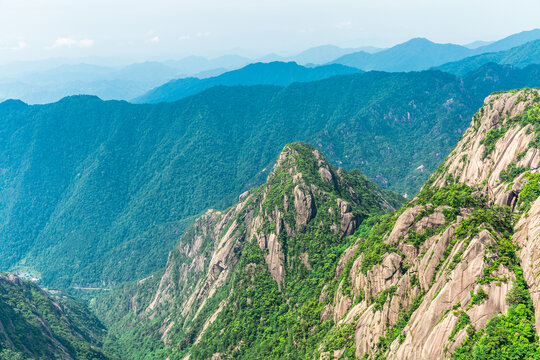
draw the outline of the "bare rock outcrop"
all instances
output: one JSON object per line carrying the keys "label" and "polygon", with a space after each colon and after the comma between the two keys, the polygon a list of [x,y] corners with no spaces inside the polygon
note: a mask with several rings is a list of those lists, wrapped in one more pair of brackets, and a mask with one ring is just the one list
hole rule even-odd
{"label": "bare rock outcrop", "polygon": [[385,243],[392,244],[396,243],[406,235],[409,229],[413,224],[416,215],[422,210],[422,206],[415,206],[405,210],[398,218],[394,227],[392,231],[388,237]]}
{"label": "bare rock outcrop", "polygon": [[521,261],[525,279],[529,287],[529,291],[534,304],[536,326],[537,332],[540,332],[540,279],[538,275],[540,272],[540,197],[532,205],[526,216],[522,216],[515,227],[516,231],[513,237],[514,241],[516,241],[520,248],[519,254]]}
{"label": "bare rock outcrop", "polygon": [[[405,341],[401,344],[395,341],[387,359],[444,359],[448,354],[444,352],[454,343],[448,339],[457,321],[457,317],[448,315],[448,309],[452,309],[457,304],[462,304],[458,308],[465,308],[471,300],[470,291],[480,288],[475,281],[481,277],[486,266],[484,255],[486,248],[492,240],[490,233],[484,230],[467,246],[462,256],[462,260],[452,272],[446,277],[440,277],[433,285],[420,306],[414,313],[404,331],[406,335]],[[480,327],[485,326],[486,321],[494,315],[507,309],[505,295],[511,284],[503,283],[499,285],[489,285],[487,289],[489,302],[481,304],[481,308],[468,310],[472,323]]]}
{"label": "bare rock outcrop", "polygon": [[419,233],[424,231],[429,228],[436,228],[444,225],[446,220],[444,215],[442,211],[445,207],[441,207],[434,210],[434,212],[430,214],[423,217],[412,226],[412,230]]}
{"label": "bare rock outcrop", "polygon": [[297,215],[296,220],[297,224],[305,226],[312,218],[315,212],[315,206],[314,201],[309,189],[305,189],[299,185],[296,185],[293,192],[294,196],[294,205]]}
{"label": "bare rock outcrop", "polygon": [[[464,134],[462,138],[445,163],[446,171],[437,178],[436,185],[443,185],[446,181],[445,176],[450,174],[458,181],[474,187],[484,183],[493,199],[499,198],[501,194],[506,192],[506,187],[500,180],[501,173],[513,162],[518,166],[534,169],[540,167],[540,157],[537,149],[528,147],[535,135],[531,125],[522,126],[518,123],[509,124],[509,120],[520,114],[533,102],[535,97],[534,93],[539,94],[540,90],[532,89],[491,95],[485,99],[485,104],[475,116],[472,124]],[[490,130],[504,128],[504,135],[497,140],[491,153],[486,152],[486,137]],[[518,158],[519,153],[525,155]]]}

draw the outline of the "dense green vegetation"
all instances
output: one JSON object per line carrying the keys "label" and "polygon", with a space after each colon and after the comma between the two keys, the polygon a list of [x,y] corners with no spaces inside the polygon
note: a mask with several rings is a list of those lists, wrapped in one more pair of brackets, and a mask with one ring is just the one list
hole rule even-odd
{"label": "dense green vegetation", "polygon": [[46,106],[27,106],[14,100],[0,104],[0,254],[0,269],[29,271],[41,277],[43,283],[65,288],[77,285],[101,287],[143,277],[164,266],[167,254],[193,217],[209,207],[224,208],[232,204],[240,193],[264,181],[277,154],[286,143],[298,140],[309,141],[326,154],[331,162],[347,169],[358,168],[381,185],[401,193],[413,194],[455,143],[467,125],[470,117],[489,92],[509,87],[536,85],[535,74],[515,79],[515,70],[493,67],[486,71],[487,83],[481,72],[463,80],[438,72],[388,74],[376,72],[339,76],[317,82],[297,83],[288,86],[218,87],[171,104],[133,105],[123,102],[103,102],[93,97],[72,97]]}
{"label": "dense green vegetation", "polygon": [[525,167],[521,166],[516,166],[515,162],[513,162],[509,164],[505,170],[501,171],[500,176],[500,180],[506,183],[512,183],[515,178],[520,175],[527,170]]}
{"label": "dense green vegetation", "polygon": [[[384,331],[373,343],[374,347],[365,358],[384,359],[391,346],[405,342],[411,331],[406,328],[415,311],[424,303],[426,294],[436,300],[453,270],[461,266],[473,241],[477,250],[482,245],[483,273],[476,277],[475,291],[470,291],[470,301],[462,306],[460,302],[447,308],[442,317],[454,316],[456,321],[448,336],[450,342],[465,338],[449,356],[459,359],[536,359],[539,355],[532,303],[523,277],[517,250],[512,238],[516,219],[540,194],[536,173],[525,173],[526,183],[519,197],[516,215],[511,208],[494,205],[481,193],[483,183],[474,188],[458,182],[449,174],[444,177],[446,186],[433,185],[447,170],[442,164],[414,200],[392,214],[381,214],[381,196],[396,208],[400,199],[378,188],[358,171],[342,172],[330,167],[331,180],[323,180],[319,167],[327,165],[313,154],[313,148],[303,142],[286,146],[287,159],[275,167],[266,184],[250,190],[250,199],[230,222],[243,221],[264,213],[257,234],[268,234],[284,227],[297,230],[290,237],[284,230],[277,236],[282,249],[285,272],[284,280],[275,282],[265,258],[270,251],[245,235],[247,221],[235,230],[240,242],[234,247],[239,261],[225,264],[232,275],[198,310],[197,315],[179,314],[166,304],[151,314],[148,323],[144,324],[144,304],[155,290],[159,278],[149,280],[120,302],[109,297],[101,299],[96,309],[112,324],[112,335],[107,342],[111,354],[138,359],[182,359],[188,354],[195,358],[210,358],[216,354],[238,359],[269,358],[314,359],[336,351],[344,358],[355,358],[355,325],[359,315],[350,323],[338,324],[325,311],[340,298],[349,298],[353,305],[369,306],[375,317],[397,303],[397,320],[380,325]],[[355,260],[361,257],[357,271],[368,275],[390,253],[402,260],[394,273],[406,277],[413,297],[403,305],[402,284],[390,286],[365,296],[368,289],[352,294],[351,269]],[[419,278],[402,245],[414,246],[417,252],[429,238],[446,230],[450,226],[454,226],[445,249],[432,265],[434,272],[431,279]],[[496,315],[484,328],[476,328],[471,310],[489,300],[488,290],[515,277],[514,286],[507,294],[508,312]],[[444,223],[416,231],[410,230],[393,244],[385,241],[400,215],[413,206],[421,208],[413,217],[416,223],[437,211],[443,211]],[[352,237],[340,238],[332,228],[339,210],[337,198],[351,202],[353,211],[363,222]],[[297,209],[289,204],[298,186],[305,187],[313,197],[313,216],[305,226],[296,223]],[[182,309],[193,288],[204,277],[172,274],[168,280],[175,290],[170,294],[178,299],[173,305]],[[180,269],[192,260],[182,251],[198,233],[190,227],[170,257],[168,269]],[[533,104],[522,116],[507,120],[501,131],[505,131],[515,124],[536,126],[537,114]],[[501,182],[510,182],[525,171],[513,163],[501,175]],[[214,242],[203,238],[200,252],[207,255],[212,254]],[[175,320],[167,331],[167,343],[164,347],[160,337],[171,316]],[[338,263],[346,251],[355,252],[346,262]],[[488,136],[487,145],[494,145],[500,136]],[[283,223],[273,222],[274,214],[283,214]],[[432,256],[424,247],[417,257]],[[231,229],[228,225],[221,229],[222,235]],[[306,184],[298,183],[297,172]],[[353,185],[353,192],[344,185]],[[439,286],[435,295],[433,285]]]}
{"label": "dense green vegetation", "polygon": [[528,181],[525,185],[520,194],[517,205],[517,208],[524,213],[528,212],[533,202],[537,200],[540,195],[540,174],[536,173],[528,173],[524,176]]}
{"label": "dense green vegetation", "polygon": [[[308,98],[301,106],[286,101],[315,85],[327,90],[346,79],[351,82],[349,90],[364,95],[358,85],[381,76],[399,89],[402,102],[408,99],[397,80],[419,81],[418,74],[388,74],[370,73],[287,87],[218,88],[173,104],[139,106],[82,97],[43,107],[29,107],[17,102],[3,103],[0,110],[5,122],[0,137],[3,141],[0,215],[4,217],[2,251],[7,252],[2,265],[40,270],[45,282],[62,286],[90,283],[103,286],[144,276],[163,265],[168,247],[179,237],[191,215],[201,211],[201,203],[228,205],[235,194],[265,177],[275,156],[272,148],[288,137],[304,133],[325,138],[337,119],[301,125],[281,119],[281,129],[274,128],[275,116],[252,122],[261,113],[254,96],[261,102],[270,99],[302,119],[308,115],[293,107],[313,105]],[[354,357],[354,327],[335,324],[331,317],[321,322],[324,310],[339,295],[351,296],[350,272],[353,260],[362,255],[359,271],[366,273],[383,260],[385,254],[394,253],[404,258],[397,245],[383,241],[400,214],[413,205],[423,205],[422,211],[414,217],[416,222],[444,205],[444,225],[417,232],[410,230],[403,241],[418,247],[458,218],[464,207],[470,214],[461,220],[437,268],[456,269],[466,248],[449,257],[456,243],[467,244],[485,228],[496,240],[488,245],[484,275],[476,281],[481,285],[508,280],[493,274],[502,265],[518,274],[515,289],[509,293],[510,311],[493,318],[485,329],[473,329],[465,309],[454,309],[459,320],[452,336],[467,328],[468,338],[455,353],[456,359],[468,352],[480,359],[489,358],[497,346],[503,347],[503,358],[534,358],[537,346],[533,313],[519,273],[519,261],[511,238],[514,218],[508,207],[492,206],[473,189],[446,176],[446,186],[438,188],[428,182],[415,200],[393,214],[383,214],[382,200],[394,208],[401,203],[400,197],[378,187],[359,171],[340,171],[330,166],[331,180],[323,180],[314,148],[302,142],[287,146],[292,152],[289,162],[274,169],[266,184],[250,190],[254,200],[234,220],[242,221],[260,212],[266,214],[258,232],[268,234],[277,228],[269,214],[280,212],[286,225],[297,230],[291,237],[282,231],[279,236],[286,271],[284,281],[276,284],[263,257],[268,253],[244,235],[245,224],[237,229],[242,244],[235,250],[239,257],[230,279],[201,308],[198,316],[191,318],[169,308],[161,309],[141,327],[145,307],[158,285],[159,273],[147,280],[122,286],[108,297],[93,300],[92,306],[112,328],[105,345],[111,358],[158,359],[181,359],[189,352],[195,358],[208,358],[220,352],[239,359],[270,358],[312,359],[327,351],[344,350],[344,357]],[[73,332],[87,334],[100,325],[84,318],[84,310],[73,306],[63,311],[77,320],[68,326],[46,314],[46,308],[22,312],[28,316],[37,312],[51,320],[54,337],[78,358],[100,358],[99,335],[75,336]],[[406,307],[400,304],[397,319],[376,342],[375,356],[382,359],[392,342],[406,340],[404,330],[428,289],[419,289],[419,295]],[[284,198],[295,199],[295,173],[300,171],[314,200],[314,215],[304,227],[296,224],[294,206],[286,206]],[[361,225],[354,236],[342,238],[332,228],[341,214],[337,199],[347,200]],[[357,114],[362,126],[395,136],[403,144],[410,136],[391,132],[396,123],[412,132],[413,123],[383,115],[380,122]],[[540,194],[538,174],[525,173],[526,182],[516,208],[525,213]],[[397,287],[392,286],[369,298],[362,292],[352,300],[357,303],[365,300],[375,313],[385,308],[396,295]],[[503,132],[513,124],[531,125],[531,131],[538,132],[538,111],[535,103],[496,132]],[[341,109],[339,99],[326,99],[321,108],[311,109],[310,118],[318,118],[315,114],[341,111],[340,120],[351,117],[350,107]],[[421,73],[424,85],[435,82],[444,94],[456,79],[437,72]],[[340,258],[353,243],[357,250],[338,275],[336,271]],[[17,345],[2,350],[1,356],[21,357],[21,340],[14,336]],[[168,259],[180,267],[190,260],[178,247]],[[165,346],[161,338],[162,326],[173,315],[177,321],[167,330],[171,346]],[[371,98],[368,103],[357,104],[356,112],[385,105],[384,100]],[[508,182],[526,170],[509,166],[500,178]],[[7,297],[8,308],[24,309],[21,298],[10,292]],[[486,292],[471,292],[471,307],[486,301]],[[500,134],[487,134],[486,149],[492,149]],[[200,249],[205,254],[212,252],[213,242],[205,238]],[[48,339],[35,341],[37,351],[46,351]],[[198,274],[189,274],[184,282],[192,285],[198,283]],[[349,128],[336,133],[351,141],[347,134],[357,123],[348,123]],[[188,239],[196,232],[191,226],[179,244]],[[340,154],[361,149],[344,145]],[[399,270],[404,275],[411,264],[401,263]],[[218,106],[233,98],[236,104],[223,108]],[[179,287],[175,296],[186,296],[190,293]],[[15,320],[15,329],[24,328],[26,323]],[[215,313],[217,318],[210,326],[205,321]],[[239,144],[231,144],[229,136],[243,140]],[[225,188],[230,192],[228,197],[217,193]],[[411,285],[418,286],[418,279],[410,278]],[[172,277],[171,283],[179,284],[181,279]],[[10,319],[17,319],[17,313],[8,313]],[[397,101],[387,99],[391,109]],[[435,107],[430,97],[423,100]],[[203,183],[197,176],[210,180]]]}
{"label": "dense green vegetation", "polygon": [[486,136],[481,142],[481,144],[485,147],[484,149],[483,158],[485,158],[490,154],[493,152],[495,145],[499,139],[503,137],[505,134],[507,130],[507,128],[493,128],[488,131],[488,132]]}
{"label": "dense green vegetation", "polygon": [[527,287],[521,271],[517,269],[516,273],[517,277],[512,289],[508,292],[506,300],[510,307],[507,314],[500,314],[489,320],[485,328],[475,329],[470,323],[467,328],[467,337],[457,349],[453,355],[453,359],[457,360],[466,359],[528,360],[540,358],[540,347],[538,347],[538,338],[534,325],[534,311]]}
{"label": "dense green vegetation", "polygon": [[100,343],[105,330],[97,320],[89,314],[87,309],[69,299],[61,301],[52,298],[37,286],[30,282],[5,274],[0,274],[0,322],[2,333],[0,340],[0,359],[4,360],[29,359],[56,359],[61,360],[70,357],[75,359],[88,360],[107,359],[99,349]]}

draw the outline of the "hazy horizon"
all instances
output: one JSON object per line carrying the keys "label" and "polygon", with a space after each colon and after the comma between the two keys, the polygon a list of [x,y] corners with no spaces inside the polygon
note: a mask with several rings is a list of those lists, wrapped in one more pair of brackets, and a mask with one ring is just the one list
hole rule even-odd
{"label": "hazy horizon", "polygon": [[[176,59],[192,55],[211,57],[233,54],[254,58],[273,53],[284,56],[289,56],[311,47],[329,44],[353,48],[366,46],[389,47],[415,37],[424,37],[438,43],[468,44],[477,41],[494,41],[515,33],[539,27],[537,16],[540,11],[540,3],[533,0],[518,0],[509,8],[503,0],[473,2],[460,0],[445,4],[424,0],[403,1],[389,0],[375,2],[338,0],[333,2],[299,0],[291,2],[266,0],[255,3],[244,0],[227,1],[207,0],[198,2],[162,0],[150,2],[141,0],[108,2],[101,0],[72,2],[65,0],[55,0],[45,3],[35,0],[0,0],[0,63],[58,58],[80,58],[95,57],[117,59],[121,61],[138,61]],[[499,11],[503,5],[506,11]]]}

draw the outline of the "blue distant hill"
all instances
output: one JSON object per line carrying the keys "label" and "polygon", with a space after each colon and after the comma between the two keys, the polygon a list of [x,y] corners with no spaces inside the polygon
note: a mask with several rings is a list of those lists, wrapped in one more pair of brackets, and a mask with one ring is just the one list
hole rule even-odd
{"label": "blue distant hill", "polygon": [[216,86],[259,85],[274,85],[285,86],[295,82],[306,82],[319,80],[338,75],[346,75],[363,72],[359,69],[337,64],[326,65],[310,68],[299,65],[294,62],[272,62],[268,63],[256,63],[248,65],[240,69],[228,72],[215,77],[201,79],[192,77],[174,80],[156,88],[141,96],[134,99],[133,102],[138,103],[148,103],[171,102],[199,93],[209,88]]}
{"label": "blue distant hill", "polygon": [[[517,46],[521,46],[532,41],[540,39],[540,29],[537,29],[518,33],[507,37],[498,41],[474,48],[453,44],[438,44],[424,38],[416,38],[390,48],[374,53],[370,53],[363,51],[356,52],[348,54],[336,59],[332,63],[345,65],[358,68],[367,71],[374,70],[395,72],[408,71],[419,71],[440,66],[447,63],[461,60],[470,57],[493,52],[506,51]],[[478,67],[477,66],[460,73],[461,75]],[[480,66],[491,61],[487,61],[478,65]]]}

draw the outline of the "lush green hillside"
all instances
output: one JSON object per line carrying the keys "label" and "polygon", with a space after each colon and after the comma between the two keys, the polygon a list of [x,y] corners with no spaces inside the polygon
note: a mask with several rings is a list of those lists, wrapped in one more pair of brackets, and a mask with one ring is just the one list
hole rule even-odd
{"label": "lush green hillside", "polygon": [[[264,181],[276,156],[285,143],[297,140],[309,141],[326,153],[332,163],[349,169],[358,168],[381,184],[395,191],[413,194],[459,138],[485,94],[505,87],[504,71],[499,79],[486,85],[485,77],[475,75],[483,81],[480,91],[451,75],[431,71],[422,73],[394,74],[375,72],[335,77],[317,82],[296,83],[289,86],[217,87],[175,103],[151,105],[134,105],[123,102],[104,102],[94,97],[71,97],[51,105],[29,106],[13,101],[0,104],[0,268],[6,270],[26,269],[41,277],[44,283],[58,287],[81,285],[103,286],[142,277],[164,266],[168,252],[193,216],[210,207],[223,208],[232,204],[240,193]],[[534,86],[533,79],[524,77],[526,85]]]}
{"label": "lush green hillside", "polygon": [[241,69],[228,72],[218,76],[204,79],[192,78],[173,80],[133,100],[137,103],[148,103],[173,102],[215,86],[224,85],[228,86],[241,85],[288,85],[294,82],[303,82],[319,80],[333,76],[360,73],[358,69],[336,64],[322,66],[311,68],[304,67],[292,62],[288,63],[280,62],[273,62],[269,63],[259,63],[251,64]]}
{"label": "lush green hillside", "polygon": [[464,86],[470,90],[473,97],[478,98],[496,91],[516,89],[524,86],[533,87],[540,87],[540,64],[530,65],[524,68],[516,67],[512,65],[501,65],[493,63],[488,63],[472,71],[463,77]]}
{"label": "lush green hillside", "polygon": [[72,301],[54,299],[30,281],[22,280],[13,274],[0,274],[0,359],[5,360],[46,359],[62,359],[88,360],[107,359],[99,349],[100,343],[105,331],[102,325],[94,317],[90,315],[87,309]]}
{"label": "lush green hillside", "polygon": [[488,63],[493,63],[517,66],[518,67],[525,67],[532,64],[540,64],[540,40],[535,40],[508,50],[483,54],[466,58],[462,60],[445,64],[436,68],[440,70],[458,75],[463,75],[476,69]]}
{"label": "lush green hillside", "polygon": [[[1,269],[28,268],[42,277],[45,283],[60,286],[111,283],[138,278],[163,266],[168,252],[183,229],[183,220],[210,207],[222,208],[232,203],[241,192],[265,179],[269,167],[284,144],[292,140],[309,140],[328,153],[334,163],[348,167],[359,167],[382,183],[404,192],[413,192],[426,175],[415,168],[423,164],[428,169],[435,167],[459,136],[468,122],[460,114],[473,110],[468,98],[454,77],[434,72],[415,74],[390,74],[376,73],[335,78],[314,83],[298,83],[285,88],[267,86],[229,88],[219,87],[175,103],[149,106],[115,102],[104,102],[92,97],[72,97],[55,104],[29,107],[15,101],[0,105],[1,169]],[[429,93],[418,93],[417,88],[430,89]],[[447,107],[441,107],[450,98],[455,100]]]}

